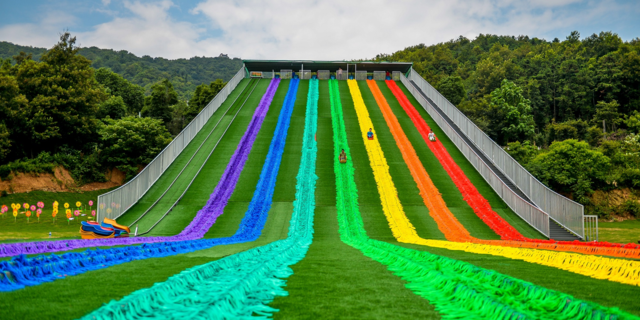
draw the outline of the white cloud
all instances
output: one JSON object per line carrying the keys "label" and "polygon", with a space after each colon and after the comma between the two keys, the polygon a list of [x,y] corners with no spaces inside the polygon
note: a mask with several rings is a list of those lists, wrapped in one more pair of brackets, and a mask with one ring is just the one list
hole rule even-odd
{"label": "white cloud", "polygon": [[[511,0],[465,0],[431,1],[411,0],[407,1],[371,0],[364,5],[360,0],[329,0],[305,2],[286,0],[263,1],[259,0],[234,1],[206,0],[191,8],[177,8],[184,12],[189,12],[194,19],[179,22],[169,14],[177,5],[168,0],[151,2],[129,1],[124,0],[125,12],[108,11],[112,20],[79,32],[73,30],[74,17],[61,13],[50,13],[37,24],[19,24],[0,27],[0,39],[16,43],[50,47],[57,41],[58,34],[65,28],[69,28],[83,46],[95,46],[129,51],[139,55],[170,58],[188,58],[194,56],[217,56],[221,51],[236,57],[259,59],[339,59],[370,58],[379,53],[389,53],[420,43],[432,44],[451,40],[461,35],[472,38],[479,34],[526,35],[540,37],[603,17],[607,14],[621,9],[613,0],[596,3],[589,2],[578,11],[568,6],[581,0],[533,0],[526,2]],[[103,0],[103,4],[108,5],[111,0]],[[192,21],[207,22],[198,24]]]}
{"label": "white cloud", "polygon": [[102,2],[104,6],[108,6],[111,2],[111,0],[102,0]]}
{"label": "white cloud", "polygon": [[0,27],[0,40],[11,42],[15,44],[26,45],[49,48],[55,44],[59,38],[60,33],[69,28],[76,24],[77,19],[73,16],[63,11],[48,11],[39,21],[39,23],[27,23],[8,25]]}

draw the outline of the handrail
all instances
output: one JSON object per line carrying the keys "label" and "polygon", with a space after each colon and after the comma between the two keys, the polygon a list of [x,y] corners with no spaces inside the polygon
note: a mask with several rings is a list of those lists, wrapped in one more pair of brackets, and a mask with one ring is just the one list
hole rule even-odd
{"label": "handrail", "polygon": [[[501,180],[475,152],[442,117],[435,109],[428,109],[434,107],[416,91],[405,76],[401,74],[401,81],[414,97],[431,116],[461,152],[512,210],[526,222],[535,229],[544,235],[550,238],[549,225],[549,215],[533,205],[519,196]],[[472,154],[475,158],[471,158]]]}
{"label": "handrail", "polygon": [[411,68],[409,77],[404,79],[413,81],[435,104],[460,130],[492,163],[498,169],[528,197],[532,203],[564,227],[584,239],[583,206],[555,192],[540,182],[491,139],[460,111]]}
{"label": "handrail", "polygon": [[132,179],[118,188],[98,196],[97,217],[97,221],[101,221],[104,217],[112,219],[118,218],[137,202],[153,185],[168,168],[184,149],[205,125],[209,119],[222,104],[237,85],[245,76],[243,66],[225,86],[207,105],[146,167]]}

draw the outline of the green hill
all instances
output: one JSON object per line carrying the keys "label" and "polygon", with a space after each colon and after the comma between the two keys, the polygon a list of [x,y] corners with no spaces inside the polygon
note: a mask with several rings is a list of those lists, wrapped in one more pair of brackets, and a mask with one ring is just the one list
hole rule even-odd
{"label": "green hill", "polygon": [[[243,64],[240,58],[230,58],[222,53],[217,57],[193,57],[189,59],[177,59],[173,60],[162,58],[153,58],[149,56],[139,57],[125,50],[118,51],[110,49],[102,49],[94,47],[80,49],[79,54],[92,61],[92,67],[96,69],[106,67],[119,74],[133,83],[144,87],[148,94],[153,83],[166,79],[172,83],[181,100],[188,100],[199,84],[207,84],[217,79],[230,80]],[[2,41],[0,45],[0,59],[11,58],[21,52],[33,55],[33,59],[37,61],[49,49],[28,46],[24,46]]]}

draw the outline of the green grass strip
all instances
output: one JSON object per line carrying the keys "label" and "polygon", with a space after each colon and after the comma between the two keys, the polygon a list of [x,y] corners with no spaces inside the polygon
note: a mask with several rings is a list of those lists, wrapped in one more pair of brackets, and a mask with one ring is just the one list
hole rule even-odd
{"label": "green grass strip", "polygon": [[[399,276],[410,282],[408,287],[434,304],[444,318],[519,318],[537,318],[552,319],[575,318],[607,319],[611,316],[623,318],[636,318],[615,308],[606,308],[593,303],[578,300],[566,294],[546,289],[518,279],[510,277],[466,263],[416,250],[412,250],[370,239],[366,234],[359,209],[356,185],[353,177],[354,169],[351,161],[341,165],[337,160],[340,150],[344,148],[350,160],[351,155],[347,142],[339,99],[332,99],[332,114],[334,121],[334,147],[338,216],[342,241],[360,250],[366,255],[386,265]],[[337,82],[330,94],[338,95]]]}

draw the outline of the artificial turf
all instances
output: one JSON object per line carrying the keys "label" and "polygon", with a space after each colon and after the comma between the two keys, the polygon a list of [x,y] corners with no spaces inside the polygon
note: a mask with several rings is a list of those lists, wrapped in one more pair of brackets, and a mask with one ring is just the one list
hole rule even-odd
{"label": "artificial turf", "polygon": [[[378,263],[365,256],[358,250],[342,242],[339,235],[336,208],[335,175],[333,169],[333,148],[331,114],[327,81],[320,81],[319,90],[317,143],[318,147],[317,168],[316,207],[314,221],[314,239],[305,258],[292,267],[294,274],[288,278],[286,289],[290,296],[277,298],[269,305],[281,310],[273,315],[277,319],[315,319],[319,318],[362,319],[400,319],[433,318],[438,316],[433,307],[424,299],[414,294],[404,286],[405,282]],[[345,93],[340,92],[344,99]]]}
{"label": "artificial turf", "polygon": [[[214,152],[206,167],[212,165],[220,166],[224,169],[237,145],[269,83],[266,79],[259,82],[244,106],[242,105],[254,86],[253,80],[245,79],[233,91],[196,136],[144,196],[121,217],[117,221],[125,225],[130,225],[139,217],[169,188],[167,192],[155,206],[137,223],[140,232],[147,230],[161,217],[180,196],[197,172],[228,126],[238,109],[243,107],[236,119],[231,124],[228,131]],[[184,208],[176,208],[148,235],[169,235],[176,234],[184,228],[186,224],[176,226],[175,216],[180,216]],[[196,179],[194,185],[208,186],[215,185],[221,176],[222,171],[216,176],[208,177],[210,173],[204,169],[197,177],[207,177],[204,184]],[[194,154],[196,154],[191,163],[187,166],[173,186],[169,187]],[[222,120],[197,153],[198,148],[221,118]],[[178,205],[190,204],[186,195]]]}
{"label": "artificial turf", "polygon": [[[291,183],[290,179],[295,177],[299,161],[301,146],[301,133],[304,129],[304,105],[306,105],[306,93],[308,82],[303,86],[301,82],[293,117],[298,121],[292,121],[282,159],[287,159],[280,168],[274,194],[274,201],[261,237],[253,242],[222,246],[164,258],[154,258],[130,262],[115,266],[7,293],[0,293],[0,309],[3,317],[15,319],[28,319],[38,317],[50,319],[77,318],[97,308],[103,303],[113,299],[119,299],[136,290],[148,287],[188,268],[216,260],[229,255],[278,240],[286,238],[295,195],[295,182]],[[256,172],[243,172],[234,193],[236,206],[230,210],[226,209],[222,217],[238,216],[230,219],[219,219],[207,236],[214,237],[232,235],[236,231],[257,183],[256,175],[259,176],[273,134],[288,85],[288,81],[282,81],[256,140],[267,148],[253,148],[248,161],[254,161],[253,165],[259,168]],[[107,285],[106,290],[96,290],[96,283]]]}

